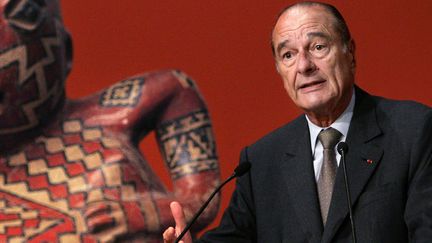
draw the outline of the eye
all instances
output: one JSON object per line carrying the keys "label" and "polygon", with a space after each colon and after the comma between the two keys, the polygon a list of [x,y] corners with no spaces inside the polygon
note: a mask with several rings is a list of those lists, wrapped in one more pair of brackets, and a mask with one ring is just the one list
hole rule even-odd
{"label": "eye", "polygon": [[35,1],[27,1],[11,0],[6,6],[4,12],[5,17],[11,25],[19,30],[30,31],[34,30],[38,27],[41,22],[43,17],[43,12],[41,7],[45,6],[44,5],[44,1],[40,0]]}
{"label": "eye", "polygon": [[321,44],[317,44],[317,46],[316,44],[314,49],[319,51],[323,50],[326,46]]}
{"label": "eye", "polygon": [[282,55],[282,59],[288,59],[292,58],[292,53],[291,52],[287,52]]}
{"label": "eye", "polygon": [[324,43],[324,45],[321,41],[320,44],[312,44],[309,51],[311,54],[312,55],[317,58],[321,58],[325,56],[329,53],[330,49],[330,45],[329,47],[328,43]]}

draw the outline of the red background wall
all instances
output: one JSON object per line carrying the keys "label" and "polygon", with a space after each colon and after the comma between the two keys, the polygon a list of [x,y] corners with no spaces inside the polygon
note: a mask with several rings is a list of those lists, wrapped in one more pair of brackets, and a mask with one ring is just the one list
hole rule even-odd
{"label": "red background wall", "polygon": [[[258,1],[234,0],[230,1],[192,0],[175,1],[109,0],[69,0],[62,2],[64,21],[74,39],[74,68],[67,82],[67,93],[70,98],[76,98],[90,94],[126,77],[141,72],[169,68],[181,68],[196,80],[206,100],[212,116],[220,160],[222,178],[227,177],[236,166],[239,152],[242,147],[251,143],[263,135],[296,117],[300,112],[290,101],[275,70],[269,45],[270,31],[279,10],[293,1],[276,0]],[[329,1],[338,7],[347,20],[357,44],[357,84],[372,93],[398,99],[413,99],[432,106],[432,27],[432,0],[402,1],[387,0],[339,1]],[[145,139],[141,146],[153,167],[169,185],[169,180],[152,136]],[[222,209],[226,207],[233,189],[233,183],[223,190]]]}

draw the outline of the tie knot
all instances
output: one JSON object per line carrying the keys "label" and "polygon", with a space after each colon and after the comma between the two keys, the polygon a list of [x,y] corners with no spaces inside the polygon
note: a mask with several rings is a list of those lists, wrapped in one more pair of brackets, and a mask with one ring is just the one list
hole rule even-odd
{"label": "tie knot", "polygon": [[335,129],[330,127],[330,128],[321,131],[318,136],[318,140],[320,141],[324,148],[325,149],[334,149],[335,146],[339,141],[342,135],[339,131]]}

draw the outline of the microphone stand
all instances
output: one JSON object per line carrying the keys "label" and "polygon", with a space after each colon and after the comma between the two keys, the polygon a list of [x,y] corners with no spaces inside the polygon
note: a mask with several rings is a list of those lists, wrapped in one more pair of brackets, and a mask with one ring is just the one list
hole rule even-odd
{"label": "microphone stand", "polygon": [[338,152],[341,156],[341,161],[343,169],[344,179],[348,205],[350,221],[352,233],[353,243],[356,243],[356,235],[355,226],[352,209],[351,202],[351,198],[347,173],[346,167],[345,156],[346,151],[347,153],[348,148],[347,144],[344,142],[340,142],[337,147]]}
{"label": "microphone stand", "polygon": [[233,174],[220,184],[213,192],[207,200],[201,207],[183,230],[174,243],[178,243],[188,231],[197,219],[205,209],[208,205],[212,199],[220,190],[223,186],[236,177],[240,176],[248,172],[251,166],[250,162],[243,162],[234,170]]}

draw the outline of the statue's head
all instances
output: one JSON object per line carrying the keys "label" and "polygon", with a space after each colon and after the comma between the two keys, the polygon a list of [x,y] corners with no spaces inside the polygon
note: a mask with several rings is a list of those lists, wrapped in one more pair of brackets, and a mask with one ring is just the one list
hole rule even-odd
{"label": "statue's head", "polygon": [[63,25],[60,13],[58,0],[0,0],[0,8],[1,12],[0,21],[0,135],[11,134],[27,131],[36,127],[52,117],[64,102],[65,98],[64,84],[71,67],[72,57],[72,47],[70,37]]}

